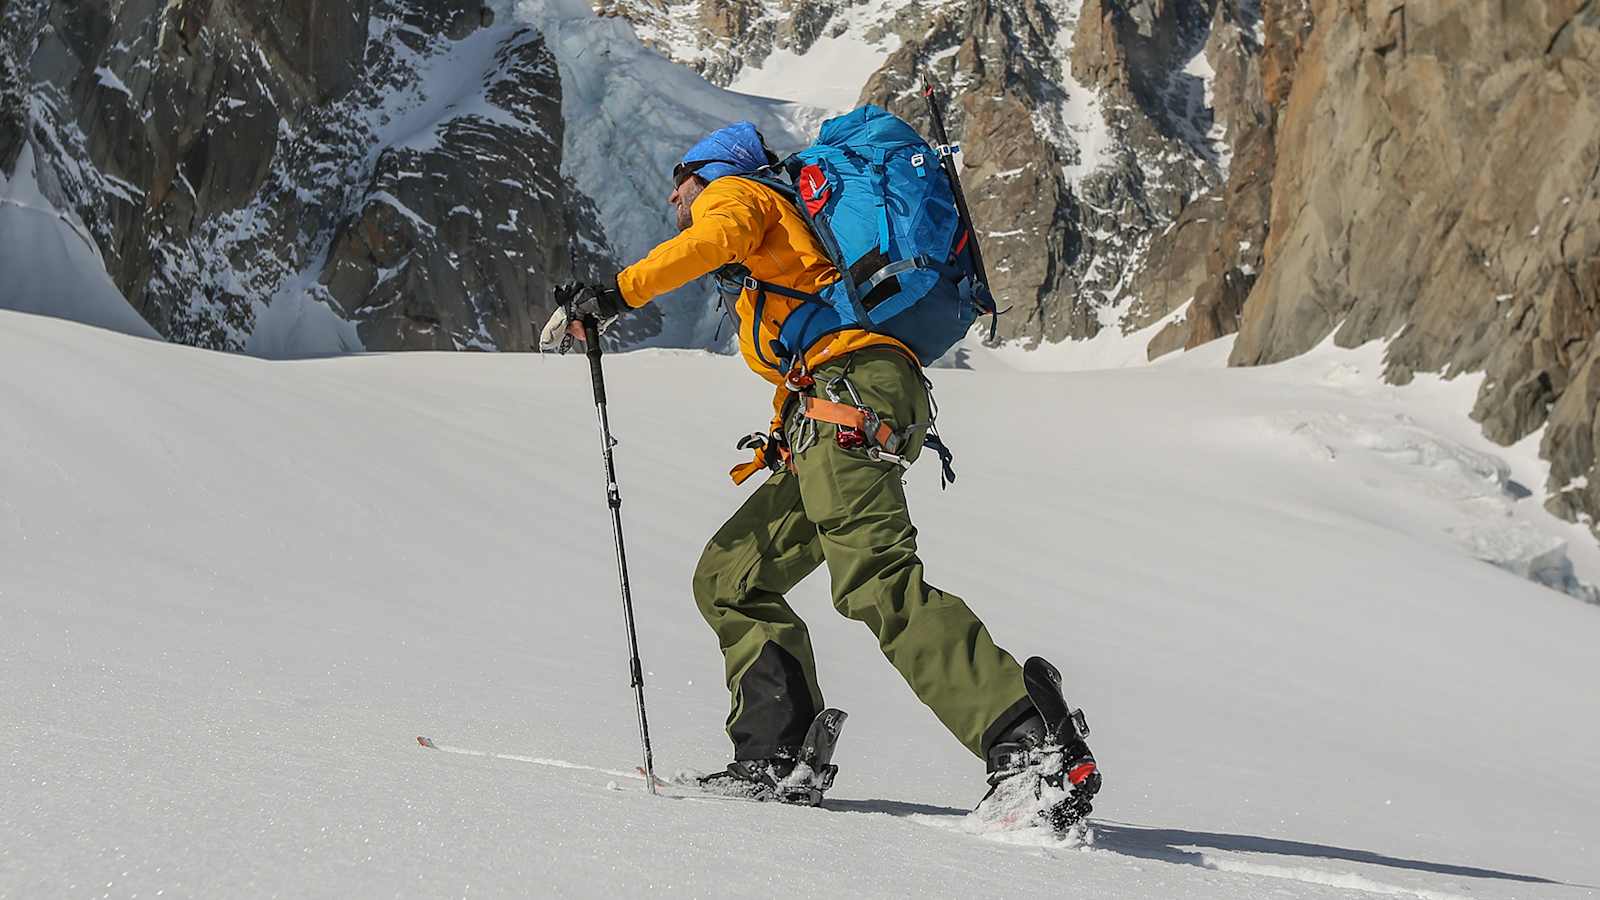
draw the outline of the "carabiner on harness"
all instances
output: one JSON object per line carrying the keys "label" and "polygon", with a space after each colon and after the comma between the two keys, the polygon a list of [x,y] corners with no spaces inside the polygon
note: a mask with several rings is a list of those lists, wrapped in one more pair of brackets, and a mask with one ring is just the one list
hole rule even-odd
{"label": "carabiner on harness", "polygon": [[843,450],[858,450],[869,446],[872,442],[868,435],[877,433],[880,420],[875,413],[861,401],[860,395],[845,375],[841,375],[824,382],[824,390],[829,400],[835,403],[845,403],[844,398],[839,389],[841,383],[849,395],[849,404],[861,413],[863,423],[859,428],[841,424],[836,425],[835,443]]}

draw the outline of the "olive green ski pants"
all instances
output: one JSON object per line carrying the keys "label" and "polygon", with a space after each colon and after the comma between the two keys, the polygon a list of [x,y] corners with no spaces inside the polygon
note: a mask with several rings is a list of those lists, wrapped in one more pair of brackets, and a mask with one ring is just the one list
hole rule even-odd
{"label": "olive green ski pants", "polygon": [[[795,454],[788,470],[770,476],[710,540],[698,564],[693,584],[697,605],[719,640],[733,705],[726,726],[738,760],[766,758],[798,747],[813,718],[824,706],[807,628],[783,596],[825,561],[831,579],[833,604],[841,614],[865,624],[876,634],[882,652],[915,692],[957,739],[980,757],[996,736],[1030,711],[1018,663],[992,640],[986,628],[961,599],[926,583],[898,464],[870,460],[865,449],[843,450],[835,440],[837,426],[804,419],[791,409],[784,428]],[[929,421],[930,399],[922,374],[902,353],[886,348],[869,348],[825,365],[813,373],[819,397],[827,381],[844,375],[864,404],[897,430]],[[915,429],[904,454],[911,460],[919,454],[926,428]],[[835,383],[846,401],[855,404],[841,383]]]}

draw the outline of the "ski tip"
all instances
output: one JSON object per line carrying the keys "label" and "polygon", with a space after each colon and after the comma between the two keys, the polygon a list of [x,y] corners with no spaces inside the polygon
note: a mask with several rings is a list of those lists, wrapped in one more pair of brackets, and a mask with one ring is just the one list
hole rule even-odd
{"label": "ski tip", "polygon": [[423,736],[417,736],[416,740],[420,746],[427,748],[432,748],[436,749],[436,746],[430,738]]}

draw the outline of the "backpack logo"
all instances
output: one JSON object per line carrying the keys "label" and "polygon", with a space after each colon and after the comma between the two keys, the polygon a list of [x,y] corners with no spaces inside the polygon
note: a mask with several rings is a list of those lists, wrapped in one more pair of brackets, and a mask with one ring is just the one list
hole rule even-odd
{"label": "backpack logo", "polygon": [[808,212],[813,216],[818,215],[826,204],[831,192],[826,176],[818,165],[813,164],[802,167],[798,181],[798,189],[800,197],[804,203]]}

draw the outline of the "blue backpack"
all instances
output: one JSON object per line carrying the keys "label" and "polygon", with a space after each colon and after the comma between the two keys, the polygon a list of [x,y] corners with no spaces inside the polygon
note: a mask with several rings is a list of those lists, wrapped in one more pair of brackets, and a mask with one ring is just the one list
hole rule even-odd
{"label": "blue backpack", "polygon": [[816,143],[777,164],[790,183],[769,176],[772,167],[744,176],[772,188],[792,200],[843,278],[816,295],[745,277],[742,283],[757,290],[757,320],[765,291],[807,301],[786,319],[769,360],[758,346],[763,361],[781,370],[821,339],[845,328],[863,328],[894,337],[910,348],[924,365],[931,364],[965,336],[980,313],[996,315],[995,304],[979,272],[971,226],[958,209],[955,190],[938,153],[909,124],[875,105],[867,105],[823,123]]}

